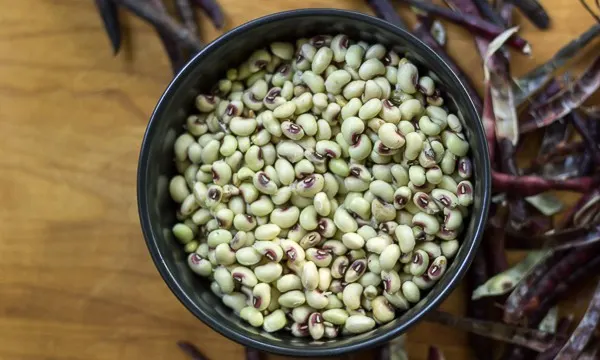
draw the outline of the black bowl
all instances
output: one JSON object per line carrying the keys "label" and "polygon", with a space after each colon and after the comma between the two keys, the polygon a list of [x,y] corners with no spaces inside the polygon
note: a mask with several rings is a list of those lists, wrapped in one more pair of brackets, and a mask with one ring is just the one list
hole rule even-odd
{"label": "black bowl", "polygon": [[[483,128],[472,102],[460,81],[442,59],[423,43],[408,32],[376,18],[356,12],[328,9],[311,9],[278,13],[255,20],[236,28],[214,41],[192,59],[170,84],[160,99],[151,118],[142,144],[138,172],[138,202],[141,225],[151,256],[163,279],[177,297],[194,315],[219,333],[243,345],[278,354],[298,356],[319,356],[338,355],[382,344],[403,333],[422,318],[427,312],[437,307],[459,282],[467,270],[476,252],[484,227],[490,201],[490,166]],[[186,256],[181,246],[173,237],[170,230],[175,222],[175,205],[170,198],[168,188],[170,177],[175,174],[173,159],[173,142],[181,131],[187,114],[192,111],[195,94],[208,91],[225,73],[228,68],[237,66],[254,50],[276,40],[293,39],[327,33],[346,33],[350,38],[381,43],[401,54],[406,53],[417,65],[435,72],[434,78],[445,93],[445,103],[463,122],[472,151],[473,164],[474,204],[463,233],[462,244],[446,273],[418,304],[398,318],[365,334],[322,341],[297,338],[284,331],[268,334],[247,324],[231,312],[210,290],[207,282],[192,273],[187,267]]]}

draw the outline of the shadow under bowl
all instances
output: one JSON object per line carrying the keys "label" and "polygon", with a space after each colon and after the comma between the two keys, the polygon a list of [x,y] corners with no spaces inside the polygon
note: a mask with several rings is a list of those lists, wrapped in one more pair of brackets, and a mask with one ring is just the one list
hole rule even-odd
{"label": "shadow under bowl", "polygon": [[[338,355],[380,345],[405,332],[429,311],[438,307],[460,281],[474,257],[483,232],[490,201],[490,165],[483,128],[472,102],[460,81],[442,59],[423,43],[408,32],[374,17],[355,12],[330,9],[308,9],[278,13],[254,20],[232,30],[211,43],[191,60],[173,80],[160,99],[149,122],[143,141],[139,161],[137,187],[139,215],[144,236],[153,261],[167,285],[188,310],[213,329],[238,343],[272,353],[293,356],[323,356]],[[444,95],[445,105],[461,119],[470,145],[473,164],[474,201],[470,215],[466,220],[460,248],[444,275],[434,287],[427,292],[420,302],[393,321],[363,334],[320,341],[293,337],[287,330],[270,334],[251,326],[239,318],[210,291],[208,282],[195,275],[187,266],[186,255],[170,231],[175,222],[176,205],[170,198],[168,187],[170,179],[176,172],[173,161],[173,142],[182,131],[187,115],[194,111],[194,99],[197,94],[208,91],[232,67],[237,67],[254,50],[275,41],[293,41],[301,37],[345,32],[352,40],[363,40],[370,43],[380,43],[400,54],[404,54],[422,69],[428,69]]]}

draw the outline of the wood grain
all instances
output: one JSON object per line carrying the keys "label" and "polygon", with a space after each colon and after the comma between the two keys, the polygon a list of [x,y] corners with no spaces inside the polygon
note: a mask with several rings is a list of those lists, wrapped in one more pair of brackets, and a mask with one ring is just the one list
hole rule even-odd
{"label": "wood grain", "polygon": [[[165,286],[150,260],[139,229],[135,193],[136,170],[139,147],[148,117],[157,99],[170,80],[170,65],[152,28],[128,14],[121,13],[126,32],[122,54],[114,58],[92,1],[70,0],[0,0],[0,165],[0,360],[87,360],[184,359],[175,346],[177,340],[194,341],[211,359],[243,359],[243,348],[215,333],[187,312]],[[523,35],[534,45],[534,57],[528,58],[513,54],[514,74],[521,74],[547,58],[561,46],[592,24],[592,19],[573,1],[544,0],[553,20],[552,31],[540,32],[519,17],[515,20],[522,25]],[[249,1],[219,0],[225,8],[229,28],[266,14],[299,7],[334,7],[370,12],[360,0]],[[465,334],[435,325],[420,324],[409,333],[408,348],[412,359],[425,359],[428,344],[439,345],[449,359],[468,359]],[[449,52],[480,86],[482,78],[481,63],[475,53],[472,40],[466,32],[449,24]],[[459,313],[464,311],[463,291],[460,287],[443,305],[444,309]],[[205,42],[214,39],[218,34],[202,15],[202,31]],[[572,65],[579,72],[586,63]],[[411,23],[405,7],[402,15]]]}

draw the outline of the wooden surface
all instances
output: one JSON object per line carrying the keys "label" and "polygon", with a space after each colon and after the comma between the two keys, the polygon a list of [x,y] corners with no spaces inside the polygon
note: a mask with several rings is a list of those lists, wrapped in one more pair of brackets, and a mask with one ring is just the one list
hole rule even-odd
{"label": "wooden surface", "polygon": [[[162,281],[150,259],[139,228],[135,192],[137,158],[143,132],[156,100],[170,80],[170,67],[153,30],[137,19],[121,13],[127,32],[122,53],[114,59],[92,1],[70,0],[0,0],[0,174],[0,360],[63,360],[186,359],[177,349],[174,342],[184,339],[196,342],[211,359],[243,359],[243,348],[215,333],[191,315],[176,299]],[[543,0],[553,20],[552,31],[540,33],[519,16],[515,18],[534,47],[533,58],[513,55],[513,73],[521,74],[546,59],[565,43],[592,24],[592,20],[574,0]],[[229,28],[266,14],[299,7],[338,7],[370,12],[360,0],[293,0],[263,1],[219,0],[226,10]],[[448,359],[467,359],[466,336],[454,330],[422,323],[409,332],[408,347],[411,359],[424,359],[429,344],[440,345]],[[479,85],[482,78],[481,64],[468,33],[449,25],[449,51],[464,69],[472,69],[472,76]],[[463,288],[458,288],[442,307],[457,313],[464,311]],[[202,17],[204,40],[209,41],[219,34]],[[583,61],[572,68],[582,70]]]}

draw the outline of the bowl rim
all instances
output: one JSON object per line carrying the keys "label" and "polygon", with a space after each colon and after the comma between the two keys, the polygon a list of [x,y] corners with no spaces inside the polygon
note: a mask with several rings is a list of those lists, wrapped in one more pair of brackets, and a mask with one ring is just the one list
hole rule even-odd
{"label": "bowl rim", "polygon": [[[370,24],[401,35],[416,48],[429,53],[454,77],[465,97],[469,102],[468,109],[462,109],[467,116],[479,119],[475,106],[464,85],[444,60],[427,45],[408,31],[373,16],[355,11],[325,8],[314,8],[282,11],[257,18],[232,29],[211,42],[191,59],[187,63],[171,81],[159,99],[150,118],[141,144],[137,174],[137,193],[138,211],[143,235],[152,259],[158,271],[170,290],[183,305],[196,317],[212,329],[225,337],[245,346],[280,355],[305,357],[314,356],[331,356],[372,347],[388,342],[419,322],[426,314],[440,305],[459,284],[472,262],[481,241],[490,205],[491,173],[489,156],[482,156],[483,177],[479,179],[483,188],[482,211],[474,217],[475,224],[472,241],[468,249],[465,261],[459,264],[455,272],[446,276],[451,276],[446,288],[422,306],[415,315],[386,333],[355,341],[348,345],[327,347],[323,348],[306,346],[300,352],[298,347],[282,342],[274,342],[267,339],[256,340],[218,322],[192,301],[168,267],[157,245],[160,238],[152,229],[149,213],[148,199],[145,194],[149,156],[149,136],[154,123],[159,121],[167,100],[189,74],[197,63],[228,40],[265,23],[314,16],[324,16],[341,17]],[[481,120],[472,131],[487,153],[487,145]]]}

